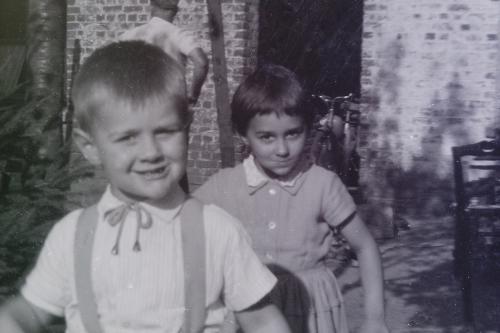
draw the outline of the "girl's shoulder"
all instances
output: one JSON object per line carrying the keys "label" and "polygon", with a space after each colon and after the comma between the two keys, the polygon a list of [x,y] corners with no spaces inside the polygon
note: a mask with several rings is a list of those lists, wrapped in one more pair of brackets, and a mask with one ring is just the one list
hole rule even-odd
{"label": "girl's shoulder", "polygon": [[214,178],[221,179],[225,181],[229,179],[239,179],[240,177],[244,177],[244,169],[242,164],[240,163],[233,167],[229,167],[223,168],[219,170],[208,179]]}
{"label": "girl's shoulder", "polygon": [[327,184],[335,183],[342,184],[340,177],[334,172],[323,167],[319,166],[315,164],[311,164],[305,173],[307,176],[308,181],[312,181],[316,183]]}
{"label": "girl's shoulder", "polygon": [[[211,195],[214,193],[224,192],[225,193],[230,190],[233,190],[240,187],[245,184],[245,176],[243,168],[241,164],[234,167],[224,168],[219,170],[208,178],[199,188],[194,191],[194,196],[202,196]],[[200,198],[203,199],[208,199],[206,198]]]}

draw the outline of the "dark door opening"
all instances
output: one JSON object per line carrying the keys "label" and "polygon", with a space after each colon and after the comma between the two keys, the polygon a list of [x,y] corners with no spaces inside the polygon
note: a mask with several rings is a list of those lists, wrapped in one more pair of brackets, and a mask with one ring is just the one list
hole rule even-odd
{"label": "dark door opening", "polygon": [[303,81],[304,86],[310,93],[334,96],[346,95],[353,92],[355,96],[360,96],[361,47],[363,8],[363,0],[317,0],[313,1],[299,0],[260,0],[260,26],[258,56],[259,64],[270,62],[282,65],[296,72]]}

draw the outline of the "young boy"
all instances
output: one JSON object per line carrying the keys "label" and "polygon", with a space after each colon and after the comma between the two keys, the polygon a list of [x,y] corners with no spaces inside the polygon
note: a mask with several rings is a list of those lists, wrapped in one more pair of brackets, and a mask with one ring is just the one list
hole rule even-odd
{"label": "young boy", "polygon": [[[187,111],[185,84],[182,68],[158,47],[137,40],[110,44],[94,52],[83,65],[74,82],[73,95],[77,125],[74,134],[78,147],[89,162],[102,168],[110,184],[97,205],[98,218],[91,261],[91,278],[100,325],[104,332],[180,332],[185,314],[183,255],[180,213],[187,196],[178,186],[178,181],[185,172],[190,115]],[[217,332],[228,308],[236,312],[236,318],[247,332],[290,332],[280,312],[267,301],[267,296],[277,280],[259,261],[247,242],[247,237],[238,222],[216,206],[206,205],[203,210],[206,258],[206,314],[203,332]],[[50,232],[34,268],[28,276],[19,296],[3,306],[0,312],[0,329],[1,333],[20,332],[39,332],[56,316],[65,316],[68,333],[85,332],[81,317],[82,309],[76,295],[74,261],[75,229],[82,210],[77,210],[64,217]]]}

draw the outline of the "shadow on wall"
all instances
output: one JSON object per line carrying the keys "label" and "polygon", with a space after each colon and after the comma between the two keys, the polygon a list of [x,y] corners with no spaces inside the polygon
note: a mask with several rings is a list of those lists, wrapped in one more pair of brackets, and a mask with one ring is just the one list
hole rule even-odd
{"label": "shadow on wall", "polygon": [[422,137],[420,144],[422,153],[413,157],[412,166],[408,171],[404,171],[400,168],[388,171],[387,178],[389,183],[394,189],[394,195],[397,211],[406,214],[417,216],[427,215],[440,216],[449,213],[449,207],[454,200],[453,189],[452,163],[450,155],[445,155],[445,149],[451,149],[444,146],[444,136],[449,137],[451,142],[469,142],[469,134],[465,127],[465,121],[463,117],[467,114],[474,115],[473,107],[466,108],[463,97],[463,86],[460,82],[459,75],[455,73],[452,80],[447,85],[448,95],[445,101],[441,101],[435,95],[429,107],[429,123],[426,127],[426,132]]}
{"label": "shadow on wall", "polygon": [[[468,143],[468,134],[465,123],[467,115],[474,114],[473,104],[466,107],[463,96],[463,88],[458,72],[454,74],[447,86],[447,97],[439,99],[436,93],[427,108],[419,111],[422,116],[403,119],[402,114],[403,101],[400,92],[402,79],[399,74],[405,53],[404,46],[399,37],[387,47],[383,56],[384,61],[377,77],[377,86],[373,92],[373,96],[366,101],[369,105],[369,123],[372,128],[369,135],[377,140],[379,146],[374,146],[366,157],[368,166],[376,165],[367,181],[369,189],[367,196],[381,197],[395,200],[394,215],[407,214],[415,217],[428,215],[441,216],[449,213],[450,204],[454,201],[453,193],[451,152],[447,154],[446,140],[453,143],[458,142]],[[404,151],[414,146],[402,125],[401,121],[417,121],[425,132],[417,136],[421,137],[418,149],[419,153]],[[381,108],[392,105],[395,112],[390,115],[380,113]],[[409,167],[403,166],[402,154],[408,154]]]}

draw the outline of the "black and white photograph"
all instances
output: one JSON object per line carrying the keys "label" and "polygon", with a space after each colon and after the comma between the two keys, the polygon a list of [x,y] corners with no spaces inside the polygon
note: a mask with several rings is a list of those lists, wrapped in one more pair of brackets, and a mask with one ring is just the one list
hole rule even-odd
{"label": "black and white photograph", "polygon": [[500,332],[500,0],[0,0],[0,333],[491,333]]}

